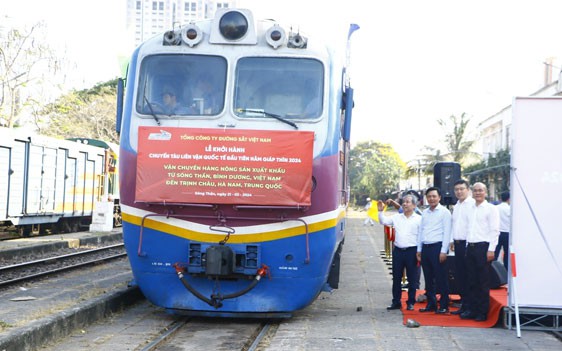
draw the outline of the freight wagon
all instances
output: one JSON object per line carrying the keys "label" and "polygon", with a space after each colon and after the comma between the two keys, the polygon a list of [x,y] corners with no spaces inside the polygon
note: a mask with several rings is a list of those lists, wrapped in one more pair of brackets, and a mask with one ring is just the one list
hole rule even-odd
{"label": "freight wagon", "polygon": [[114,225],[120,225],[119,194],[117,184],[117,146],[101,141],[86,139],[63,140],[29,133],[18,129],[0,128],[0,223],[5,227],[15,227],[21,236],[78,231],[88,228],[97,202],[110,201],[115,202]]}

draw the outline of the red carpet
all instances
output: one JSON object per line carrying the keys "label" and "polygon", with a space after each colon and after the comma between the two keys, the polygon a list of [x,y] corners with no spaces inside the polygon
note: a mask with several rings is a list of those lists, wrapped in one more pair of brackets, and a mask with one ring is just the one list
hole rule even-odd
{"label": "red carpet", "polygon": [[[463,320],[457,315],[445,314],[447,315],[441,315],[430,312],[422,313],[418,309],[425,307],[427,303],[415,303],[415,311],[409,311],[405,309],[407,297],[407,291],[402,291],[402,303],[403,323],[405,326],[408,319],[412,319],[418,322],[422,326],[464,327],[485,328],[493,327],[498,321],[500,313],[507,304],[507,286],[502,286],[500,289],[490,289],[490,308],[487,321],[481,322],[476,322],[473,320]],[[451,300],[459,300],[459,295],[450,295]],[[451,306],[450,310],[451,312],[458,309]],[[418,295],[425,291],[421,290]]]}

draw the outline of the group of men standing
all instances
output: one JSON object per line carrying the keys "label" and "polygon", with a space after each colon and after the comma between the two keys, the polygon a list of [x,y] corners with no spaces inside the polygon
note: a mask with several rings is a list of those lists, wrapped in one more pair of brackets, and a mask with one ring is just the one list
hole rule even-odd
{"label": "group of men standing", "polygon": [[[466,180],[460,179],[454,183],[454,190],[457,201],[452,212],[446,207],[440,204],[442,191],[437,187],[428,188],[425,195],[428,206],[420,215],[415,213],[417,199],[415,195],[409,194],[403,197],[401,212],[392,216],[383,215],[384,202],[378,200],[379,220],[381,224],[395,226],[395,236],[392,265],[393,273],[392,304],[386,308],[390,310],[401,309],[401,282],[404,269],[409,283],[408,288],[407,310],[413,311],[418,278],[416,267],[420,261],[424,276],[427,305],[418,311],[449,314],[449,293],[448,274],[445,263],[450,249],[455,254],[455,276],[461,298],[461,307],[450,314],[459,315],[461,319],[472,319],[476,321],[484,321],[488,319],[490,285],[489,280],[491,262],[497,258],[496,249],[500,232],[500,219],[498,207],[486,201],[487,189],[485,185],[479,182],[474,184],[471,191],[469,184]],[[508,252],[504,247],[504,258]],[[437,302],[437,294],[441,296]]]}

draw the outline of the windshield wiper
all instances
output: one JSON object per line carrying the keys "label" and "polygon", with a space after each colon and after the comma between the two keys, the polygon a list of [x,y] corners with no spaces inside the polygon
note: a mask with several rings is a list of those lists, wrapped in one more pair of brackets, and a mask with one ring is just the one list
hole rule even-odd
{"label": "windshield wiper", "polygon": [[156,122],[159,127],[161,124],[158,118],[155,113],[152,105],[149,101],[145,95],[144,98],[144,99],[150,110],[151,114]]}
{"label": "windshield wiper", "polygon": [[298,130],[298,126],[295,123],[280,116],[272,113],[270,113],[260,109],[250,109],[238,108],[237,111],[240,112],[251,113],[260,114],[264,116],[269,117],[276,119],[293,127]]}

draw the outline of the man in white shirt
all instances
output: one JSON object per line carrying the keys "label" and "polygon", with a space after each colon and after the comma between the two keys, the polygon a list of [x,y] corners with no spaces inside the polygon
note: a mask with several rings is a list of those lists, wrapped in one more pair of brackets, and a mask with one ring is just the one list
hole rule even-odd
{"label": "man in white shirt", "polygon": [[500,223],[499,227],[500,233],[498,244],[495,251],[495,255],[494,260],[497,260],[503,247],[503,263],[506,270],[508,269],[509,255],[509,244],[510,220],[510,195],[509,191],[505,191],[500,194],[502,202],[497,206],[499,213],[500,219]]}
{"label": "man in white shirt", "polygon": [[[418,238],[417,253],[417,257],[421,264],[424,276],[425,282],[427,301],[427,306],[420,309],[420,312],[434,312],[440,314],[445,314],[449,312],[449,291],[447,271],[444,264],[446,260],[450,242],[451,222],[451,214],[449,210],[440,204],[441,196],[441,190],[437,187],[431,187],[426,190],[426,197],[429,207],[423,211]],[[437,289],[441,295],[438,309],[436,295]]]}
{"label": "man in white shirt", "polygon": [[489,273],[492,262],[494,258],[495,249],[497,245],[499,233],[499,215],[497,207],[486,201],[487,189],[483,183],[478,182],[473,185],[472,194],[475,201],[470,228],[467,237],[466,264],[467,268],[469,309],[460,315],[460,319],[473,319],[476,321],[486,321],[489,308],[489,293],[490,289],[489,284]]}
{"label": "man in white shirt", "polygon": [[408,291],[407,310],[413,310],[416,296],[417,266],[417,260],[416,253],[418,237],[418,232],[421,219],[421,216],[415,213],[417,198],[413,195],[404,195],[402,202],[402,206],[403,212],[388,217],[383,214],[384,204],[380,199],[377,203],[379,212],[378,217],[381,224],[395,227],[395,237],[394,246],[392,254],[392,272],[393,278],[392,293],[393,297],[391,305],[387,307],[387,310],[395,310],[401,308],[401,285],[403,272],[405,268],[408,281]]}
{"label": "man in white shirt", "polygon": [[469,310],[467,298],[467,279],[465,259],[466,253],[466,240],[469,229],[469,222],[471,218],[471,212],[474,206],[475,201],[470,195],[469,184],[465,179],[459,179],[454,184],[454,191],[455,195],[458,200],[453,209],[452,218],[452,238],[450,246],[450,250],[454,252],[455,278],[461,299],[461,309],[451,312],[451,314],[458,315],[462,314],[464,311]]}

